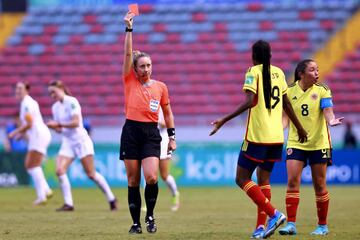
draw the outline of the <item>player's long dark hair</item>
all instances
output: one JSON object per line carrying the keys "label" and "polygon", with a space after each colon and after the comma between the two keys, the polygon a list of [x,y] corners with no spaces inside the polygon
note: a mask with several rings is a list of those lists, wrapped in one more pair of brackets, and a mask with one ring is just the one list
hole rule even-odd
{"label": "player's long dark hair", "polygon": [[65,94],[71,96],[71,92],[69,90],[62,81],[58,80],[54,80],[50,82],[48,86],[53,86],[59,88],[63,90]]}
{"label": "player's long dark hair", "polygon": [[313,62],[315,61],[311,59],[305,59],[298,63],[295,69],[294,74],[294,82],[295,82],[301,79],[301,78],[300,74],[305,72],[306,66],[307,68],[308,63]]}
{"label": "player's long dark hair", "polygon": [[263,40],[259,40],[253,44],[252,49],[252,55],[253,61],[257,63],[258,64],[263,64],[262,72],[263,86],[263,92],[265,101],[265,105],[267,109],[271,109],[271,85],[270,66],[271,52],[271,48],[269,43]]}

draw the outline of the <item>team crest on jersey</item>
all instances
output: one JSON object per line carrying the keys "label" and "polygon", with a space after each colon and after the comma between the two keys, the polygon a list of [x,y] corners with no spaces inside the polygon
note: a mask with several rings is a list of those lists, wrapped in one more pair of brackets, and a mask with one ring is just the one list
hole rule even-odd
{"label": "team crest on jersey", "polygon": [[247,76],[245,82],[245,84],[252,84],[253,82],[254,77],[252,76]]}
{"label": "team crest on jersey", "polygon": [[318,96],[315,92],[314,94],[311,95],[311,99],[313,100],[317,100]]}
{"label": "team crest on jersey", "polygon": [[291,155],[293,153],[293,149],[292,148],[288,148],[287,151],[287,155]]}
{"label": "team crest on jersey", "polygon": [[76,107],[77,106],[73,103],[71,103],[71,109],[75,109]]}

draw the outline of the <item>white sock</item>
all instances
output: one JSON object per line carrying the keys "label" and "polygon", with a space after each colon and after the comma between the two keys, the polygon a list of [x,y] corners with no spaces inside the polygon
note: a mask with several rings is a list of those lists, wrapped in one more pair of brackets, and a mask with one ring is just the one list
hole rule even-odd
{"label": "white sock", "polygon": [[175,180],[172,175],[169,174],[166,179],[166,181],[165,181],[171,192],[174,197],[177,191],[177,186]]}
{"label": "white sock", "polygon": [[94,181],[105,194],[107,199],[109,202],[115,200],[115,197],[110,188],[107,182],[103,176],[100,173],[96,172],[95,173]]}
{"label": "white sock", "polygon": [[73,206],[73,200],[72,196],[71,187],[67,174],[62,174],[64,175],[59,176],[60,185],[61,187],[64,199],[64,203],[70,206]]}
{"label": "white sock", "polygon": [[41,176],[42,172],[42,170],[40,166],[28,169],[27,170],[27,171],[32,178],[38,199],[43,200],[45,200],[46,199],[46,195],[44,187]]}
{"label": "white sock", "polygon": [[46,194],[50,192],[50,188],[48,184],[44,175],[43,169],[41,167],[40,169],[41,173],[40,174],[41,180],[44,187],[45,193]]}

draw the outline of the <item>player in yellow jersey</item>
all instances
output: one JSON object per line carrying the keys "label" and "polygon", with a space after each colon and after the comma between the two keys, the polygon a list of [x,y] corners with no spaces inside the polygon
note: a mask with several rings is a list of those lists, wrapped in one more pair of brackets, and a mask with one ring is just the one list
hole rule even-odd
{"label": "player in yellow jersey", "polygon": [[[326,188],[326,172],[327,166],[332,164],[331,153],[331,140],[328,125],[335,126],[342,123],[343,118],[335,118],[333,111],[333,106],[331,92],[329,88],[325,85],[317,82],[319,77],[318,65],[312,59],[307,59],[300,62],[297,66],[295,72],[295,82],[289,86],[288,95],[296,115],[308,133],[308,140],[305,144],[297,142],[298,135],[293,124],[289,124],[289,132],[287,146],[287,164],[288,184],[286,196],[286,207],[288,218],[288,224],[278,232],[283,235],[294,235],[297,233],[295,224],[296,220],[296,214],[300,198],[299,190],[300,186],[302,169],[309,163],[311,168],[314,188],[316,196],[316,200],[318,220],[318,227],[310,234],[317,235],[328,235],[327,216],[329,200],[329,194]],[[288,120],[284,113],[284,126],[288,126]]]}
{"label": "player in yellow jersey", "polygon": [[[232,113],[224,117],[213,122],[214,128],[210,134],[213,135],[224,124],[248,109],[248,114],[247,127],[245,137],[239,157],[237,169],[236,180],[237,185],[244,190],[249,197],[253,200],[258,207],[258,224],[252,236],[254,238],[266,238],[273,234],[277,227],[285,221],[286,217],[272,206],[270,202],[271,193],[270,190],[270,175],[275,162],[281,160],[282,150],[284,140],[282,122],[282,111],[284,110],[297,127],[300,142],[306,141],[306,133],[297,119],[286,94],[287,90],[287,86],[284,74],[281,69],[270,64],[271,52],[270,44],[262,40],[258,40],[252,47],[252,57],[254,66],[250,67],[246,75],[245,83],[243,89],[246,95],[246,100]],[[257,166],[258,185],[251,180],[251,176]],[[265,228],[266,216],[270,216],[266,229]]]}

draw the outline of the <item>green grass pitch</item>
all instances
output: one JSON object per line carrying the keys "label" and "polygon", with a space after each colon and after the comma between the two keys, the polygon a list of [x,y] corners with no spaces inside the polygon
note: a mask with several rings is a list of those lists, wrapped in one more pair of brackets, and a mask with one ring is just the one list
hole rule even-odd
{"label": "green grass pitch", "polygon": [[[36,194],[32,188],[26,188],[0,189],[0,239],[97,239],[217,239],[249,239],[254,227],[256,210],[255,206],[242,191],[234,186],[221,188],[180,188],[181,194],[181,208],[175,213],[170,211],[170,195],[166,188],[161,188],[155,214],[158,226],[158,232],[154,234],[148,234],[143,223],[143,235],[129,235],[128,230],[131,224],[131,220],[127,205],[127,192],[125,188],[113,190],[119,200],[119,212],[110,212],[104,196],[98,189],[73,189],[75,212],[60,213],[53,210],[63,204],[60,190],[55,190],[55,195],[46,206],[31,206]],[[290,237],[281,236],[276,232],[270,239],[360,239],[360,212],[359,208],[360,198],[360,187],[336,186],[329,187],[331,200],[328,220],[330,233],[327,237],[316,237],[308,235],[315,227],[317,222],[314,192],[310,185],[301,188],[301,197],[297,220],[298,235]],[[284,199],[286,186],[272,186],[272,201],[280,210],[285,211]],[[140,218],[144,220],[144,212]]]}

